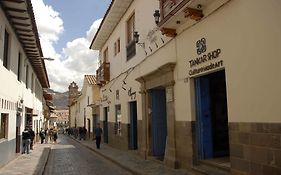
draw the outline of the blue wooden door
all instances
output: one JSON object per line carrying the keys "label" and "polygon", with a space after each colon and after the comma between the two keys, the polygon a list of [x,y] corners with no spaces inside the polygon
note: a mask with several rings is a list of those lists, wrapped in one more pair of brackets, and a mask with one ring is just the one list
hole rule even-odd
{"label": "blue wooden door", "polygon": [[130,131],[129,135],[130,133],[129,142],[129,149],[137,149],[137,139],[138,141],[137,132],[137,104],[135,100],[134,102],[130,102],[129,104],[130,108]]}
{"label": "blue wooden door", "polygon": [[157,90],[159,89],[155,90],[151,90],[151,95],[152,115],[151,123],[152,139],[152,148],[153,156],[162,156],[165,154],[165,150],[167,133],[167,126],[166,103],[165,90],[163,89]]}
{"label": "blue wooden door", "polygon": [[197,126],[197,145],[200,151],[199,154],[200,159],[208,159],[213,157],[213,150],[212,129],[212,120],[210,98],[209,79],[206,77],[201,77],[197,78],[195,83],[196,87],[196,96]]}

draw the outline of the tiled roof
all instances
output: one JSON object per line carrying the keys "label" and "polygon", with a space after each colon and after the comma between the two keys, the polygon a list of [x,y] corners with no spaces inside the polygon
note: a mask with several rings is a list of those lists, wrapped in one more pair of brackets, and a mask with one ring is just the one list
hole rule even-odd
{"label": "tiled roof", "polygon": [[21,44],[24,50],[26,55],[35,71],[36,74],[43,88],[48,88],[50,87],[46,69],[44,60],[42,59],[43,55],[40,43],[39,36],[32,7],[31,0],[0,0],[0,7],[4,11],[5,15],[13,29],[16,34],[17,38]]}
{"label": "tiled roof", "polygon": [[94,85],[98,83],[97,82],[95,75],[85,75],[85,78],[90,85]]}

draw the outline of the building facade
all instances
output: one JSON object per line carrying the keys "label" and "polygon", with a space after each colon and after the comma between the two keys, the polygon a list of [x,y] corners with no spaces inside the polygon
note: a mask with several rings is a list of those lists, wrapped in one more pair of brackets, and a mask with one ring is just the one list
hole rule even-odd
{"label": "building facade", "polygon": [[281,2],[276,0],[268,1],[216,0],[210,1],[188,0],[130,1],[113,0],[92,42],[90,48],[100,51],[100,66],[97,72],[97,78],[102,86],[100,113],[104,131],[104,142],[112,146],[124,149],[137,149],[145,158],[149,156],[162,160],[167,166],[191,169],[207,172],[213,168],[224,173],[239,174],[281,174],[280,153],[281,120],[279,104],[281,84],[278,80],[280,57],[281,53],[279,47],[281,40],[280,24],[279,18],[281,14],[279,9]]}
{"label": "building facade", "polygon": [[49,83],[46,70],[37,30],[31,3],[30,0],[23,1],[0,1],[0,49],[0,80],[1,84],[0,91],[0,110],[1,116],[0,120],[1,124],[0,137],[0,166],[2,166],[16,157],[21,150],[21,134],[25,127],[32,127],[34,131],[42,126],[44,118],[43,109],[43,88],[49,88]]}
{"label": "building facade", "polygon": [[91,137],[93,132],[94,128],[99,121],[99,104],[100,98],[99,91],[100,91],[98,83],[97,85],[96,77],[93,75],[85,75],[84,78],[83,86],[82,87],[81,92],[78,93],[78,86],[74,84],[75,83],[70,84],[69,89],[70,96],[69,97],[69,102],[72,102],[70,107],[70,111],[71,127],[84,127],[87,129],[88,133],[88,137]]}

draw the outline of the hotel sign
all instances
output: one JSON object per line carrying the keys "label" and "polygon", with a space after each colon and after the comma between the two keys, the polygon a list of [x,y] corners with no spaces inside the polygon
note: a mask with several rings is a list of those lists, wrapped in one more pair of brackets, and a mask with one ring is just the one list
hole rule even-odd
{"label": "hotel sign", "polygon": [[[198,57],[195,58],[190,60],[189,63],[189,67],[192,69],[189,71],[189,75],[191,76],[208,71],[214,69],[218,68],[223,66],[223,60],[214,61],[218,59],[221,53],[221,49],[219,49],[219,48],[206,53],[207,49],[206,40],[204,37],[196,42],[197,53]],[[208,63],[206,62],[211,62],[207,65],[202,66],[200,67],[196,67],[201,65],[204,63]]]}

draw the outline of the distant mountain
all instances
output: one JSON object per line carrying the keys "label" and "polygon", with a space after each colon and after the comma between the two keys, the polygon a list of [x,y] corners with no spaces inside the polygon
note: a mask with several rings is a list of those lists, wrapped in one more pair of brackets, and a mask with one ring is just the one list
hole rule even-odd
{"label": "distant mountain", "polygon": [[55,107],[56,105],[56,109],[68,109],[67,104],[68,106],[68,91],[63,93],[54,91],[55,90],[50,89],[47,91],[53,95],[53,103]]}

